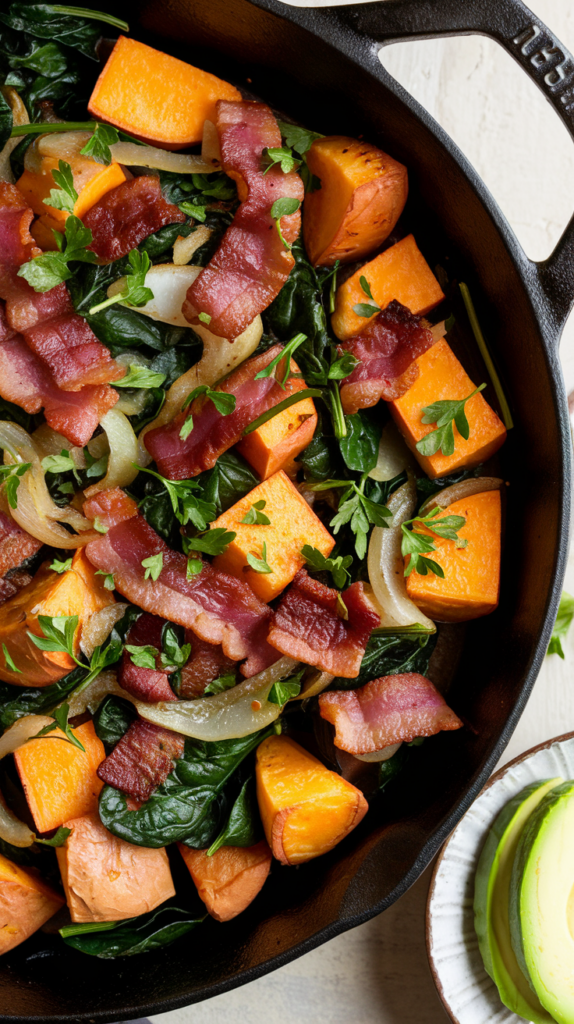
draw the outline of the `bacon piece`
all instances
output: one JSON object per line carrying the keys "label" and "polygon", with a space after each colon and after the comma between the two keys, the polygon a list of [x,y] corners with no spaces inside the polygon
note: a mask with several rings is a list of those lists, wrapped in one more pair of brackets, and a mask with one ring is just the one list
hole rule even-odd
{"label": "bacon piece", "polygon": [[[219,136],[224,171],[237,182],[241,203],[214,256],[189,289],[183,307],[184,316],[193,324],[199,323],[198,314],[202,312],[211,316],[209,330],[219,336],[234,340],[271,303],[285,283],[294,265],[293,255],[282,243],[271,215],[271,206],[278,198],[291,197],[303,202],[304,194],[303,182],[296,172],[284,174],[277,164],[263,174],[261,167],[263,150],[267,147],[281,147],[281,138],[275,117],[266,105],[260,103],[217,101],[216,125]],[[291,244],[300,232],[300,211],[281,218],[281,231],[286,241]]]}
{"label": "bacon piece", "polygon": [[86,517],[93,520],[97,517],[102,526],[109,528],[138,515],[137,503],[121,489],[117,487],[112,489],[102,490],[84,502],[83,510]]}
{"label": "bacon piece", "polygon": [[143,175],[123,183],[105,194],[83,217],[84,226],[92,230],[93,240],[89,248],[101,259],[108,261],[116,260],[128,253],[147,237],[165,225],[185,222],[186,216],[174,205],[166,201],[161,192],[159,177]]}
{"label": "bacon piece", "polygon": [[99,766],[97,770],[98,777],[104,782],[128,794],[139,802],[144,803],[149,799],[157,787],[164,783],[173,768],[173,761],[183,755],[185,739],[182,735],[165,729],[138,718],[132,724],[112,752]]}
{"label": "bacon piece", "polygon": [[186,630],[184,642],[192,644],[190,657],[181,671],[181,681],[179,689],[180,698],[191,699],[202,696],[206,688],[214,679],[234,671],[235,667],[235,662],[224,654],[221,644],[208,643],[194,634],[192,630]]}
{"label": "bacon piece", "polygon": [[0,579],[0,605],[16,594],[31,582],[33,578],[31,575],[23,571],[17,571],[10,574],[9,578]]}
{"label": "bacon piece", "polygon": [[3,301],[0,301],[0,344],[12,338],[16,333],[12,327],[8,323],[5,304]]}
{"label": "bacon piece", "polygon": [[[144,610],[193,630],[200,638],[212,643],[221,643],[226,656],[235,661],[248,658],[241,671],[247,676],[257,673],[277,659],[277,654],[265,643],[272,611],[256,597],[248,584],[214,568],[205,562],[200,573],[187,580],[187,560],[183,554],[171,550],[140,514],[110,527],[106,534],[86,546],[86,554],[95,567],[114,575],[116,589],[131,602]],[[161,553],[163,557],[162,570],[157,580],[146,579],[142,560]],[[83,507],[88,515],[89,502]]]}
{"label": "bacon piece", "polygon": [[33,555],[42,547],[42,543],[22,529],[9,515],[0,509],[0,577],[5,576],[9,571],[18,567],[25,560]]}
{"label": "bacon piece", "polygon": [[301,569],[295,577],[292,584],[280,601],[268,638],[269,644],[284,654],[338,676],[353,678],[357,676],[371,631],[380,624],[380,618],[366,594],[363,583],[354,583],[340,595],[348,612],[348,619],[342,618],[338,591],[327,587],[309,576],[305,569]]}
{"label": "bacon piece", "polygon": [[68,391],[79,391],[84,385],[95,385],[108,383],[124,376],[126,370],[112,359],[109,349],[98,340],[83,317],[74,314],[54,318],[27,329],[23,334],[29,347],[51,372],[57,386]]}
{"label": "bacon piece", "polygon": [[417,737],[427,737],[444,730],[449,731],[461,728],[463,723],[448,706],[431,681],[419,673],[403,673],[379,678],[356,690],[330,692],[319,695],[320,715],[335,726],[336,734],[334,741],[336,746],[352,754],[370,753],[402,741],[410,742]]}
{"label": "bacon piece", "polygon": [[435,343],[432,333],[422,325],[421,317],[414,315],[405,307],[394,299],[364,330],[338,347],[339,353],[349,352],[360,361],[350,375],[342,381],[340,390],[342,406],[346,414],[353,414],[360,409],[374,406],[381,398],[388,401],[400,397],[410,388],[419,375],[418,365],[413,361]]}
{"label": "bacon piece", "polygon": [[[239,441],[246,426],[260,415],[292,394],[294,381],[289,380],[284,391],[273,375],[259,380],[253,378],[281,352],[281,346],[276,345],[265,352],[242,363],[216,390],[235,395],[236,401],[235,411],[227,415],[220,414],[210,399],[201,396],[192,403],[191,408],[181,413],[168,425],[149,431],[145,436],[145,445],[157,464],[161,474],[170,480],[187,479],[213,467],[220,455]],[[189,411],[193,417],[193,429],[184,441],[179,436],[180,430]],[[282,361],[277,368],[279,380],[284,372]]]}
{"label": "bacon piece", "polygon": [[[156,669],[142,668],[134,664],[131,653],[124,650],[118,674],[118,682],[124,689],[139,700],[150,703],[156,703],[160,701],[169,701],[177,699],[169,684],[167,671],[161,668],[160,653],[156,659]],[[126,645],[143,647],[149,645],[161,652],[162,629],[166,623],[165,619],[144,612],[130,628],[125,641]],[[171,668],[170,673],[175,670]]]}
{"label": "bacon piece", "polygon": [[119,399],[117,392],[108,385],[89,385],[76,392],[66,391],[58,388],[48,371],[26,345],[22,337],[18,335],[0,345],[0,396],[6,400],[15,403],[29,413],[37,413],[43,407],[46,420],[55,431],[62,434],[74,445],[83,446],[90,440],[101,418]]}

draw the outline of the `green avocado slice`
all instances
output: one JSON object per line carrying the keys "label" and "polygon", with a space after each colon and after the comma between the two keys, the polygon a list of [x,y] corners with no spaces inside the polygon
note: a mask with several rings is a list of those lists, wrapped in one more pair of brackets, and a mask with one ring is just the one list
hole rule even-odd
{"label": "green avocado slice", "polygon": [[544,1007],[559,1024],[574,1024],[574,781],[570,780],[549,791],[533,812],[525,826],[517,848],[511,878],[509,915],[512,944],[518,963]]}
{"label": "green avocado slice", "polygon": [[479,947],[486,970],[497,986],[501,1000],[510,1010],[534,1024],[552,1024],[553,1019],[541,1004],[520,967],[512,947],[509,920],[509,902],[511,875],[516,851],[525,825],[532,813],[546,795],[564,781],[560,778],[532,783],[504,806],[491,828],[480,856],[475,879],[474,914]]}

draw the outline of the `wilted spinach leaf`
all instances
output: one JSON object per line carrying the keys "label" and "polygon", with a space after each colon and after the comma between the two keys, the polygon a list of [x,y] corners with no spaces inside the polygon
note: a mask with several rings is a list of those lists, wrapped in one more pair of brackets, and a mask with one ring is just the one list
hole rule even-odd
{"label": "wilted spinach leaf", "polygon": [[173,906],[165,906],[150,913],[124,921],[70,925],[60,929],[60,933],[66,944],[82,952],[102,958],[112,958],[124,956],[131,956],[152,951],[171,944],[202,922],[206,918]]}
{"label": "wilted spinach leaf", "polygon": [[338,442],[334,437],[326,435],[317,431],[309,446],[296,458],[305,471],[305,478],[320,481],[328,479],[338,479],[342,472],[341,461],[341,453]]}
{"label": "wilted spinach leaf", "polygon": [[72,48],[97,61],[96,44],[102,33],[98,22],[73,15],[57,13],[53,6],[48,4],[32,4],[15,2],[11,4],[8,11],[0,12],[0,21],[17,32],[24,32],[38,38],[54,40]]}
{"label": "wilted spinach leaf", "polygon": [[96,733],[100,740],[108,747],[114,747],[123,736],[137,716],[137,712],[129,701],[113,695],[107,695],[97,708],[93,720]]}
{"label": "wilted spinach leaf", "polygon": [[212,855],[222,846],[248,847],[256,844],[261,837],[262,831],[255,793],[254,778],[251,776],[245,780],[231,810],[226,825],[208,849],[208,856]]}
{"label": "wilted spinach leaf", "polygon": [[57,682],[42,688],[24,688],[1,682],[0,687],[0,726],[3,732],[18,719],[27,715],[36,714],[45,714],[61,703],[86,675],[86,668],[77,667]]}
{"label": "wilted spinach leaf", "polygon": [[9,139],[13,124],[12,110],[2,93],[0,91],[0,148],[1,150]]}
{"label": "wilted spinach leaf", "polygon": [[199,475],[196,479],[203,489],[203,493],[198,494],[203,500],[214,504],[218,515],[225,511],[260,483],[259,478],[243,458],[229,450],[219,457],[214,468]]}
{"label": "wilted spinach leaf", "polygon": [[378,454],[383,422],[381,411],[376,409],[364,409],[352,415],[345,417],[347,428],[347,435],[339,441],[341,452],[348,468],[356,472],[367,473],[376,465]]}
{"label": "wilted spinach leaf", "polygon": [[378,787],[379,791],[383,791],[390,782],[392,782],[401,771],[411,756],[412,748],[405,743],[403,743],[392,757],[387,760],[380,763],[378,775]]}
{"label": "wilted spinach leaf", "polygon": [[427,635],[414,635],[400,634],[388,635],[373,633],[368,643],[358,677],[353,679],[335,678],[330,685],[330,689],[354,689],[382,676],[412,672],[426,675],[431,656],[437,639],[437,634]]}

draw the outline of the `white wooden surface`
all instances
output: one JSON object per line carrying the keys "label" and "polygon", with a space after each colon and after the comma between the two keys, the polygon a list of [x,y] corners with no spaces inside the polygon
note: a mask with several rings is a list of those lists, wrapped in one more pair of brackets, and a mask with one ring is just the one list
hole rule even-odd
{"label": "white wooden surface", "polygon": [[[425,106],[458,143],[492,191],[531,259],[543,259],[549,254],[573,209],[574,147],[554,112],[516,64],[492,42],[477,36],[396,45],[385,50],[384,65]],[[444,1024],[448,1019],[436,994],[427,964],[424,939],[424,914],[429,871],[388,912],[258,981],[196,1006],[151,1018],[158,1024],[217,1024],[226,1019],[238,1024],[313,1024]],[[547,658],[528,705],[501,763],[547,738],[574,729],[574,630],[564,663],[556,656]],[[574,6],[570,0],[532,0],[530,6],[568,47],[574,51]],[[566,329],[561,352],[568,391],[574,389],[574,324],[572,320]],[[566,586],[574,594],[574,562],[571,558]]]}

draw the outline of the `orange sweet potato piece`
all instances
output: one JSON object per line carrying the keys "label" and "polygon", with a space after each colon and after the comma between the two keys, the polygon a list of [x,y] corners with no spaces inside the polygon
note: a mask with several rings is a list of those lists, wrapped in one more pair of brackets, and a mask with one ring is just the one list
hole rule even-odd
{"label": "orange sweet potato piece", "polygon": [[40,651],[28,637],[28,631],[40,637],[42,633],[38,620],[40,614],[53,617],[79,615],[79,623],[75,639],[75,654],[79,649],[82,623],[95,612],[115,601],[114,596],[103,587],[103,577],[96,575],[83,550],[79,549],[74,556],[71,569],[61,574],[50,569],[49,562],[43,563],[31,582],[2,605],[0,620],[0,644],[5,644],[9,654],[20,672],[16,673],[6,666],[4,656],[0,657],[0,679],[21,686],[45,686],[61,678],[74,667],[74,663],[66,653]]}
{"label": "orange sweet potato piece", "polygon": [[311,262],[315,265],[331,266],[338,260],[344,263],[359,259],[380,246],[394,227],[404,207],[408,192],[408,176],[406,167],[371,144],[343,136],[331,136],[316,140],[307,154],[307,162],[311,173],[320,179],[321,187],[306,193],[303,210],[303,232],[305,245]]}
{"label": "orange sweet potato piece", "polygon": [[[237,450],[252,466],[264,481],[281,469],[285,469],[299,453],[311,443],[317,423],[317,415],[312,398],[305,398],[300,402],[283,411],[243,438],[237,446]],[[304,380],[291,379],[291,391],[301,390],[306,387]],[[292,372],[299,372],[297,368],[292,361]]]}
{"label": "orange sweet potato piece", "polygon": [[122,920],[149,912],[174,895],[175,891],[165,848],[153,849],[133,845],[113,835],[104,828],[96,812],[64,822],[64,826],[72,830],[64,845],[56,850],[67,902],[73,923]]}
{"label": "orange sweet potato piece", "polygon": [[[475,494],[453,503],[445,510],[445,514],[463,516],[467,523],[459,530],[459,537],[468,540],[467,548],[457,548],[454,541],[432,535],[437,549],[430,557],[441,565],[445,575],[444,579],[430,573],[423,577],[414,571],[406,579],[408,595],[424,613],[436,621],[461,622],[487,615],[497,607],[499,596],[501,541],[501,506],[500,491],[494,490]],[[424,527],[420,527],[421,532],[429,532]]]}
{"label": "orange sweet potato piece", "polygon": [[97,776],[97,769],[105,757],[105,750],[94,729],[93,722],[89,721],[74,729],[74,733],[85,748],[85,752],[66,740],[60,730],[55,730],[46,736],[30,740],[15,752],[14,757],[20,778],[37,830],[43,833],[59,827],[68,819],[78,817],[96,810],[103,783]]}
{"label": "orange sweet potato piece", "polygon": [[92,115],[160,148],[179,149],[201,142],[205,120],[216,121],[215,105],[218,100],[241,101],[242,96],[235,87],[206,72],[133,39],[120,35],[108,60],[97,81],[87,107]]}
{"label": "orange sweet potato piece", "polygon": [[221,847],[209,858],[205,850],[193,849],[181,843],[178,846],[198,892],[210,915],[220,922],[231,920],[244,910],[250,904],[260,891],[269,873],[272,856],[268,844],[263,840],[253,847],[239,847],[227,846]]}
{"label": "orange sweet potato piece", "polygon": [[375,304],[384,309],[394,298],[416,315],[425,315],[444,299],[444,295],[436,278],[417,246],[413,235],[409,235],[377,256],[358,270],[337,289],[335,308],[332,318],[333,331],[342,342],[362,331],[373,318],[360,317],[352,308],[357,304],[369,304],[370,301],[361,286],[360,279],[363,275],[369,283]]}
{"label": "orange sweet potato piece", "polygon": [[[269,602],[283,590],[305,563],[301,550],[306,543],[315,547],[327,557],[332,551],[335,541],[286,474],[281,470],[255,488],[211,524],[212,528],[223,527],[236,533],[236,537],[223,554],[217,556],[212,563],[215,567],[245,580],[264,602]],[[262,500],[266,501],[263,512],[270,520],[270,525],[248,524],[241,522],[253,504]],[[259,573],[250,566],[247,557],[248,552],[261,559],[263,542],[266,544],[267,562],[272,571],[268,573]]]}
{"label": "orange sweet potato piece", "polygon": [[476,387],[446,342],[443,338],[416,360],[419,370],[419,376],[403,396],[389,403],[390,412],[407,444],[426,474],[433,480],[462,468],[471,468],[487,460],[501,447],[506,437],[506,427],[480,393],[473,396],[464,406],[470,429],[468,440],[463,439],[454,424],[455,449],[452,455],[446,456],[440,451],[431,456],[424,456],[416,448],[416,443],[427,434],[437,428],[435,424],[422,424],[422,409],[438,400],[461,399],[471,394]]}
{"label": "orange sweet potato piece", "polygon": [[80,192],[74,206],[74,215],[81,219],[106,193],[132,178],[131,173],[120,164],[113,162],[107,166],[103,167],[84,187]]}
{"label": "orange sweet potato piece", "polygon": [[36,931],[63,906],[64,901],[61,896],[45,883],[33,869],[25,869],[0,855],[0,955],[7,952],[21,943]]}
{"label": "orange sweet potato piece", "polygon": [[256,775],[258,804],[266,837],[274,855],[282,864],[298,864],[312,859],[329,851],[359,824],[369,807],[361,791],[332,771],[287,736],[280,735],[268,738],[259,745],[256,754]]}

